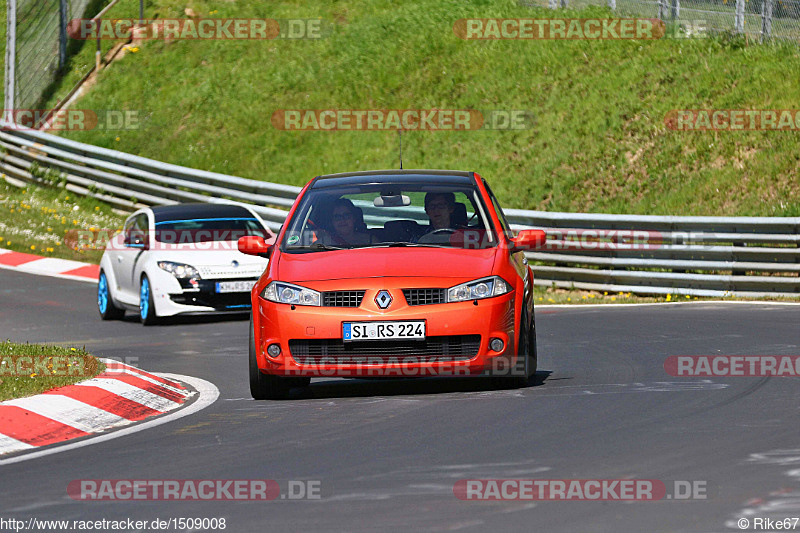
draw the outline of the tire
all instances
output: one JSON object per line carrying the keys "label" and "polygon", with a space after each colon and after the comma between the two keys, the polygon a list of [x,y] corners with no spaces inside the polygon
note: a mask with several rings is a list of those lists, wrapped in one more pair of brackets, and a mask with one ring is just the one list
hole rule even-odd
{"label": "tire", "polygon": [[255,345],[253,321],[251,313],[249,333],[249,379],[251,396],[256,400],[278,400],[287,399],[290,391],[292,387],[307,387],[310,383],[310,377],[289,378],[262,373],[258,367],[257,362],[257,355]]}
{"label": "tire", "polygon": [[143,275],[140,282],[139,315],[141,322],[144,326],[149,326],[158,323],[151,285],[147,276]]}
{"label": "tire", "polygon": [[[532,316],[531,322],[529,327],[522,329],[517,345],[517,350],[520,355],[524,355],[524,357],[518,357],[513,370],[510,376],[503,378],[506,386],[514,388],[520,388],[527,387],[536,373],[538,361],[536,346],[535,329],[535,320]],[[527,319],[527,314],[524,310],[521,322],[521,326],[525,324]]]}
{"label": "tire", "polygon": [[98,309],[100,316],[102,320],[117,320],[123,318],[124,314],[124,309],[117,307],[114,302],[113,299],[105,272],[101,269],[98,281],[98,291],[97,295]]}

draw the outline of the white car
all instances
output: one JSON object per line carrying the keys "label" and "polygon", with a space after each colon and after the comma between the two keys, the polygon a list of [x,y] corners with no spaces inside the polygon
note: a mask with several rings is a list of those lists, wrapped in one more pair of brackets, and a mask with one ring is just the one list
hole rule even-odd
{"label": "white car", "polygon": [[237,244],[240,237],[257,234],[274,243],[275,235],[268,230],[263,220],[251,209],[241,205],[196,203],[145,208],[133,213],[126,221],[122,231],[110,240],[101,259],[98,286],[98,307],[101,318],[105,320],[122,318],[126,310],[137,310],[143,324],[151,325],[163,317],[185,314],[248,312],[251,306],[250,291],[266,267],[269,259],[240,253]]}

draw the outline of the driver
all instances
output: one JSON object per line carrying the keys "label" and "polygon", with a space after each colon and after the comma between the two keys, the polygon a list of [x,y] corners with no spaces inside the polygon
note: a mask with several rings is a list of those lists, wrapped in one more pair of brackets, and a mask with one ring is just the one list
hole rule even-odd
{"label": "driver", "polygon": [[432,192],[426,194],[424,203],[425,205],[425,211],[430,220],[430,227],[426,233],[429,233],[441,229],[459,229],[451,220],[455,209],[455,195],[451,192]]}

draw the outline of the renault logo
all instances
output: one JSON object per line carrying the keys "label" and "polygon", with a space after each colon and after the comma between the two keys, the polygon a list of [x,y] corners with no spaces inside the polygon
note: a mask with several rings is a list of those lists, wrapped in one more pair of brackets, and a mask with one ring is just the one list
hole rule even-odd
{"label": "renault logo", "polygon": [[374,299],[376,303],[380,309],[387,309],[392,302],[392,298],[388,291],[384,290],[380,290]]}

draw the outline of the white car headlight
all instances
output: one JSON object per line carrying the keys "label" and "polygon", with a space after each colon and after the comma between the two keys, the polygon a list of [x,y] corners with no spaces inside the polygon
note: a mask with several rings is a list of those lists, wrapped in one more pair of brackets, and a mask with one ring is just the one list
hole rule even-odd
{"label": "white car headlight", "polygon": [[473,300],[497,296],[511,292],[511,286],[501,278],[497,276],[491,276],[462,284],[449,288],[447,292],[447,302],[457,302]]}
{"label": "white car headlight", "polygon": [[303,287],[282,282],[272,281],[262,292],[261,297],[273,302],[298,305],[315,306],[321,306],[321,297],[319,292]]}
{"label": "white car headlight", "polygon": [[181,279],[190,278],[198,279],[200,276],[199,272],[192,266],[187,264],[164,261],[160,261],[156,264],[162,269],[172,274],[177,278]]}

